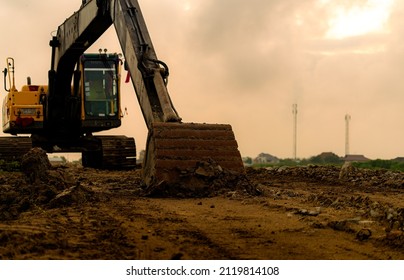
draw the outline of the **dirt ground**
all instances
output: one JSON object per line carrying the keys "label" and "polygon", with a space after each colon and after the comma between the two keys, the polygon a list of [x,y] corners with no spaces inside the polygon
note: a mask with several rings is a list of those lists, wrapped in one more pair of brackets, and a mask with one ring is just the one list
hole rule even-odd
{"label": "dirt ground", "polygon": [[154,198],[145,196],[141,186],[140,169],[125,171],[103,171],[75,166],[59,166],[47,171],[47,178],[28,178],[21,172],[0,172],[0,259],[271,259],[345,259],[404,259],[404,237],[403,233],[404,211],[404,174],[387,171],[368,171],[351,169],[342,174],[340,168],[315,166],[262,169],[246,168],[247,179],[256,191],[252,194],[241,189],[225,189],[204,198]]}

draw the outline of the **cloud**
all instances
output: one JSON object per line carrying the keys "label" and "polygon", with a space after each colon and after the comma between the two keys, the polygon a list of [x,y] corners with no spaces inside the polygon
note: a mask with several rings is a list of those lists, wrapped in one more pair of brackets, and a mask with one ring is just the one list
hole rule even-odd
{"label": "cloud", "polygon": [[264,88],[272,82],[276,83],[288,73],[292,73],[296,64],[297,47],[300,43],[301,39],[298,34],[295,19],[296,14],[303,11],[305,1],[298,1],[291,3],[293,1],[266,1],[260,0],[244,1],[240,0],[232,1],[205,1],[187,34],[193,52],[208,63],[204,67],[213,68],[227,84],[252,94],[257,90]]}

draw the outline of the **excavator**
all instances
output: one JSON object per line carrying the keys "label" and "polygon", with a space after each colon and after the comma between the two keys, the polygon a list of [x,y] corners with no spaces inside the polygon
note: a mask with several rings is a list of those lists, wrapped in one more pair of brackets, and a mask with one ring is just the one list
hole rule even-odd
{"label": "excavator", "polygon": [[[7,58],[7,66],[4,70],[4,88],[8,92],[4,100],[2,110],[2,118],[3,132],[14,136],[0,137],[0,159],[9,160],[18,160],[33,147],[40,147],[49,153],[62,152],[81,152],[83,166],[97,168],[130,168],[136,166],[136,146],[133,138],[124,136],[100,136],[95,133],[119,127],[122,119],[120,83],[122,67],[129,73],[148,131],[146,150],[142,166],[143,181],[146,187],[167,186],[182,188],[204,187],[207,183],[206,176],[225,171],[232,174],[244,174],[244,169],[237,143],[231,126],[227,124],[184,123],[174,107],[167,90],[168,67],[164,62],[158,59],[137,0],[83,0],[79,9],[59,26],[56,33],[50,41],[51,60],[47,86],[32,84],[29,77],[21,90],[17,90],[15,84],[15,66],[13,58]],[[124,63],[122,55],[101,50],[97,53],[84,53],[113,24],[125,59]],[[194,174],[189,179],[185,174]],[[18,136],[24,134],[31,136]]]}

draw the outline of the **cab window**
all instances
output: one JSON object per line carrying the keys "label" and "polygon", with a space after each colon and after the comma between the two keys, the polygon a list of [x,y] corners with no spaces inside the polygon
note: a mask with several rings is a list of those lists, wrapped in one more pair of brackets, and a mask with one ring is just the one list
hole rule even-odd
{"label": "cab window", "polygon": [[85,112],[87,116],[101,117],[116,116],[118,113],[118,97],[117,93],[118,89],[117,80],[116,65],[111,61],[86,61],[84,71],[84,84]]}

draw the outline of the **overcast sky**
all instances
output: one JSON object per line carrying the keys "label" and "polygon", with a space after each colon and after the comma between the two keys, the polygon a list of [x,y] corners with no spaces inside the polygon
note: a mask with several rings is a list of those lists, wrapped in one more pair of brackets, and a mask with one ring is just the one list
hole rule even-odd
{"label": "overcast sky", "polygon": [[[303,158],[330,151],[341,156],[345,155],[345,115],[350,114],[350,154],[362,154],[373,159],[379,158],[388,159],[404,155],[404,1],[394,0],[157,0],[139,0],[159,59],[165,61],[170,66],[169,90],[175,106],[184,122],[230,123],[233,127],[242,155],[254,157],[263,151],[282,158],[293,157],[293,123],[292,104],[298,104],[297,127],[297,156]],[[29,75],[34,83],[46,85],[51,51],[48,45],[52,32],[81,5],[81,0],[58,1],[44,0],[0,0],[0,28],[1,32],[0,57],[12,56],[16,61],[16,74],[17,88],[21,87]],[[128,114],[123,120],[123,127],[107,133],[135,136],[139,150],[144,149],[147,132],[131,83],[123,86],[123,108],[127,107]],[[121,52],[112,27],[90,50],[106,48],[112,52]]]}

